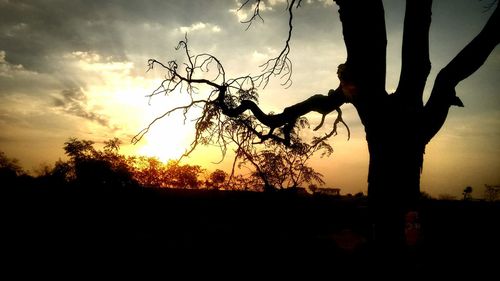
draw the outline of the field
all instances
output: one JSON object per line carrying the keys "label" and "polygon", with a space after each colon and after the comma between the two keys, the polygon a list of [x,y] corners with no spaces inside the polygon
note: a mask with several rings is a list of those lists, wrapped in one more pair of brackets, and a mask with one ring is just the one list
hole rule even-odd
{"label": "field", "polygon": [[54,190],[49,189],[12,189],[3,196],[3,258],[6,268],[20,268],[15,274],[34,273],[54,274],[67,271],[84,273],[95,272],[158,272],[165,277],[181,272],[185,275],[221,276],[235,274],[254,276],[292,276],[305,273],[319,276],[387,274],[403,271],[423,276],[439,272],[446,274],[471,271],[483,274],[496,274],[500,251],[500,205],[484,202],[444,201],[432,200],[421,203],[423,242],[419,247],[397,257],[384,256],[383,252],[376,252],[371,248],[370,215],[365,198],[356,198],[301,195],[289,192],[264,193],[246,192],[158,189],[142,189],[122,191]]}

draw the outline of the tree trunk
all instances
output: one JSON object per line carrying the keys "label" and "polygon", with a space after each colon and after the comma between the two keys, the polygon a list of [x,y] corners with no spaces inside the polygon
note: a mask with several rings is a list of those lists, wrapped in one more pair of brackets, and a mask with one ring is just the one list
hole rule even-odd
{"label": "tree trunk", "polygon": [[363,117],[370,157],[368,181],[368,193],[370,207],[372,211],[373,235],[375,246],[384,251],[399,251],[405,249],[405,216],[411,211],[417,211],[420,191],[420,178],[423,162],[423,155],[425,146],[421,132],[420,118],[422,109],[411,106],[405,106],[405,101],[396,96],[387,96],[383,103],[371,110],[364,108],[362,112],[368,115]]}
{"label": "tree trunk", "polygon": [[395,93],[389,95],[385,90],[386,46],[387,42],[383,4],[380,0],[338,1],[339,10],[347,52],[347,60],[340,79],[343,92],[355,107],[365,128],[370,157],[368,184],[368,195],[372,215],[374,244],[385,251],[405,249],[405,215],[416,208],[420,190],[420,180],[425,142],[423,135],[422,117],[423,111],[422,94],[430,68],[428,45],[428,35],[431,19],[431,0],[408,0],[405,17],[402,56],[402,66],[400,82]]}
{"label": "tree trunk", "polygon": [[370,156],[368,187],[369,202],[373,212],[374,231],[375,239],[384,245],[397,247],[402,246],[404,241],[404,215],[410,211],[415,211],[418,206],[417,201],[419,196],[420,174],[421,164],[417,159],[422,159],[423,153],[420,149],[416,149],[413,145],[404,143],[400,144],[390,141],[391,144],[368,141]]}

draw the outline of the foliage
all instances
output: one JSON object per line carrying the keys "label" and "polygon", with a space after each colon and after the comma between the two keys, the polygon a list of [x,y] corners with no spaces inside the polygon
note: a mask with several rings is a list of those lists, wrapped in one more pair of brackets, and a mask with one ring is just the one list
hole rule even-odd
{"label": "foliage", "polygon": [[464,190],[462,194],[463,194],[463,200],[470,200],[471,198],[471,196],[473,189],[471,186],[467,186]]}
{"label": "foliage", "polygon": [[491,202],[496,201],[500,199],[500,185],[492,186],[494,185],[485,185],[485,198],[486,200]]}
{"label": "foliage", "polygon": [[254,170],[252,176],[260,180],[266,190],[276,189],[296,188],[306,183],[311,184],[316,183],[321,185],[325,183],[322,179],[323,175],[317,172],[305,163],[318,151],[322,150],[323,155],[330,155],[333,151],[332,147],[327,143],[323,142],[315,146],[308,145],[297,140],[290,147],[284,146],[275,142],[270,142],[265,145],[265,149],[261,150],[254,148],[250,151],[241,149],[237,150],[235,161],[239,161],[239,167],[250,164],[253,166]]}
{"label": "foliage", "polygon": [[10,158],[6,156],[4,152],[0,151],[0,172],[2,176],[7,176],[12,177],[19,176],[25,173],[19,164],[19,160],[14,158]]}
{"label": "foliage", "polygon": [[[200,165],[181,164],[177,161],[161,162],[158,158],[142,156],[127,156],[120,154],[120,140],[116,138],[104,141],[103,149],[96,149],[94,141],[75,138],[69,138],[63,145],[64,150],[69,159],[56,161],[52,166],[45,164],[38,169],[36,179],[44,186],[58,187],[67,186],[79,186],[85,188],[117,188],[134,186],[168,188],[186,188],[191,189],[206,188],[240,190],[261,190],[254,178],[240,175],[232,177],[231,183],[226,182],[229,176],[225,171],[218,169],[212,172],[206,180],[202,181],[200,177],[206,171]],[[0,177],[2,181],[12,182],[27,173],[21,168],[17,159],[10,158],[0,151]]]}
{"label": "foliage", "polygon": [[196,165],[189,165],[187,164],[181,165],[176,161],[168,161],[165,172],[165,183],[167,187],[178,188],[200,188],[201,183],[198,179],[203,170],[200,166]]}
{"label": "foliage", "polygon": [[209,175],[209,179],[206,182],[206,186],[209,188],[218,189],[222,188],[225,181],[228,176],[228,175],[225,171],[218,169],[217,169]]}
{"label": "foliage", "polygon": [[116,138],[105,141],[103,150],[95,150],[93,141],[71,138],[64,144],[64,149],[70,159],[66,166],[59,165],[59,169],[66,168],[66,177],[79,183],[95,185],[119,185],[123,186],[137,183],[143,186],[150,187],[187,188],[200,188],[200,183],[198,177],[203,170],[200,166],[194,165],[181,165],[177,162],[171,161],[166,164],[153,157],[129,157],[119,154],[120,145],[120,141]]}
{"label": "foliage", "polygon": [[147,187],[167,187],[164,185],[165,181],[165,165],[160,161],[156,158],[152,157],[146,157],[142,156],[136,158],[132,161],[134,165],[133,176],[136,181],[141,185]]}
{"label": "foliage", "polygon": [[21,167],[19,163],[18,159],[12,158],[7,157],[4,152],[0,151],[0,184],[4,189],[12,187],[22,186],[26,184],[31,178]]}
{"label": "foliage", "polygon": [[120,141],[116,138],[106,141],[103,150],[98,150],[94,148],[94,142],[89,140],[80,140],[76,138],[71,138],[63,144],[66,155],[71,159],[65,163],[62,162],[55,166],[54,172],[61,174],[65,173],[64,178],[79,185],[94,187],[104,186],[115,187],[131,186],[134,182],[132,176],[132,171],[129,164],[129,159],[119,153]]}

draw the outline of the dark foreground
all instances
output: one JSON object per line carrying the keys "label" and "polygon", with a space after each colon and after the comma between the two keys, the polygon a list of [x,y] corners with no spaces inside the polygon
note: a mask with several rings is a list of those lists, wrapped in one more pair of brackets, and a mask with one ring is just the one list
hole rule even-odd
{"label": "dark foreground", "polygon": [[318,279],[338,280],[334,276],[396,276],[400,281],[415,277],[425,277],[439,273],[444,275],[469,274],[476,276],[497,276],[500,263],[500,205],[481,202],[423,201],[421,208],[423,239],[418,248],[405,250],[398,256],[374,250],[371,244],[371,225],[369,221],[369,211],[363,198],[339,198],[306,196],[289,193],[265,193],[182,190],[134,190],[111,192],[25,189],[21,191],[9,191],[2,195],[2,265],[19,279],[26,275],[69,277],[88,276],[99,280],[103,277],[132,276],[161,275],[162,279],[183,280],[194,275],[207,278],[229,277],[235,280],[247,279],[268,280],[272,277],[282,280],[289,277],[308,276],[305,280]]}

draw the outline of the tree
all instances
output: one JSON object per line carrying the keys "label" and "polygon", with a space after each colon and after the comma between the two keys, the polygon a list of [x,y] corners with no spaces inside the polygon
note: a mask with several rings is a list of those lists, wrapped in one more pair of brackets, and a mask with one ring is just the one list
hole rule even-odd
{"label": "tree", "polygon": [[220,189],[225,181],[228,175],[227,174],[225,171],[218,169],[215,170],[215,171],[211,173],[207,182],[207,186],[216,189]]}
{"label": "tree", "polygon": [[166,181],[165,177],[166,173],[166,167],[159,159],[152,157],[146,157],[142,156],[134,159],[134,163],[136,167],[133,170],[134,179],[141,185],[147,187],[166,187]]}
{"label": "tree", "polygon": [[186,164],[181,166],[178,161],[172,161],[172,160],[167,163],[165,174],[165,186],[173,188],[186,188],[195,189],[200,187],[200,182],[198,179],[199,175],[204,171],[200,166],[196,165],[190,165]]}
{"label": "tree", "polygon": [[464,190],[462,194],[463,194],[463,198],[464,202],[466,200],[470,200],[471,198],[471,194],[473,190],[471,186],[467,186]]}
{"label": "tree", "polygon": [[54,172],[63,172],[67,173],[66,177],[86,188],[95,187],[112,187],[110,188],[129,186],[134,184],[131,168],[126,158],[118,153],[120,141],[116,138],[105,142],[104,151],[99,151],[94,148],[94,142],[89,140],[80,140],[76,138],[71,138],[63,144],[65,152],[70,158],[69,162],[65,165],[62,163],[55,167]]}
{"label": "tree", "polygon": [[18,159],[14,158],[10,158],[6,156],[4,152],[0,151],[0,181],[4,187],[8,187],[9,188],[18,186],[19,180],[23,177],[27,177],[26,172],[20,167]]}
{"label": "tree", "polygon": [[296,188],[305,183],[311,184],[315,182],[319,184],[324,184],[323,175],[317,172],[311,167],[307,165],[307,161],[319,150],[323,150],[324,155],[330,155],[334,150],[326,143],[312,146],[298,141],[292,146],[288,147],[274,143],[267,144],[263,150],[254,149],[237,149],[237,153],[242,153],[238,156],[240,161],[239,166],[245,165],[249,163],[253,166],[255,170],[252,175],[262,182],[265,190]]}
{"label": "tree", "polygon": [[497,200],[500,196],[500,185],[492,186],[494,185],[487,185],[486,183],[485,188],[485,199],[490,202],[493,202]]}
{"label": "tree", "polygon": [[[347,54],[346,62],[338,66],[339,85],[324,95],[314,95],[303,101],[287,107],[280,113],[264,113],[258,104],[258,89],[265,87],[272,76],[284,77],[284,85],[291,83],[292,63],[288,57],[293,27],[294,9],[300,7],[302,0],[289,0],[287,8],[289,19],[289,32],[284,47],[276,58],[268,60],[261,75],[229,78],[218,58],[208,54],[192,55],[188,47],[187,36],[177,47],[185,51],[186,60],[182,66],[175,61],[163,63],[154,59],[149,59],[149,68],[160,67],[166,71],[166,78],[150,97],[183,89],[191,98],[188,104],[170,110],[153,121],[135,137],[133,141],[138,141],[156,121],[176,111],[182,111],[186,114],[191,109],[203,109],[195,122],[196,135],[188,154],[200,144],[219,144],[224,154],[234,135],[238,137],[238,149],[249,152],[255,144],[269,141],[292,147],[299,140],[300,122],[309,112],[317,112],[322,115],[322,120],[315,130],[324,125],[325,116],[331,113],[338,113],[329,135],[313,138],[309,145],[315,147],[337,133],[337,124],[343,124],[341,106],[349,102],[354,106],[365,129],[369,153],[368,198],[374,214],[375,237],[382,245],[403,245],[404,216],[407,212],[416,209],[420,192],[420,178],[425,147],[445,123],[450,106],[464,106],[454,90],[457,84],[471,75],[480,68],[500,40],[498,4],[483,30],[451,60],[437,75],[428,101],[424,104],[423,93],[431,67],[429,52],[429,32],[431,21],[432,0],[407,0],[403,31],[402,62],[399,84],[394,93],[388,93],[385,88],[386,72],[386,27],[382,0],[337,0]],[[253,4],[254,12],[249,22],[260,17],[259,10],[261,0],[246,0],[242,6]],[[198,89],[210,87],[205,97],[200,96]]]}
{"label": "tree", "polygon": [[0,151],[0,172],[2,177],[6,176],[13,177],[19,176],[25,173],[19,164],[19,160],[15,158],[10,158],[6,156],[4,152]]}

